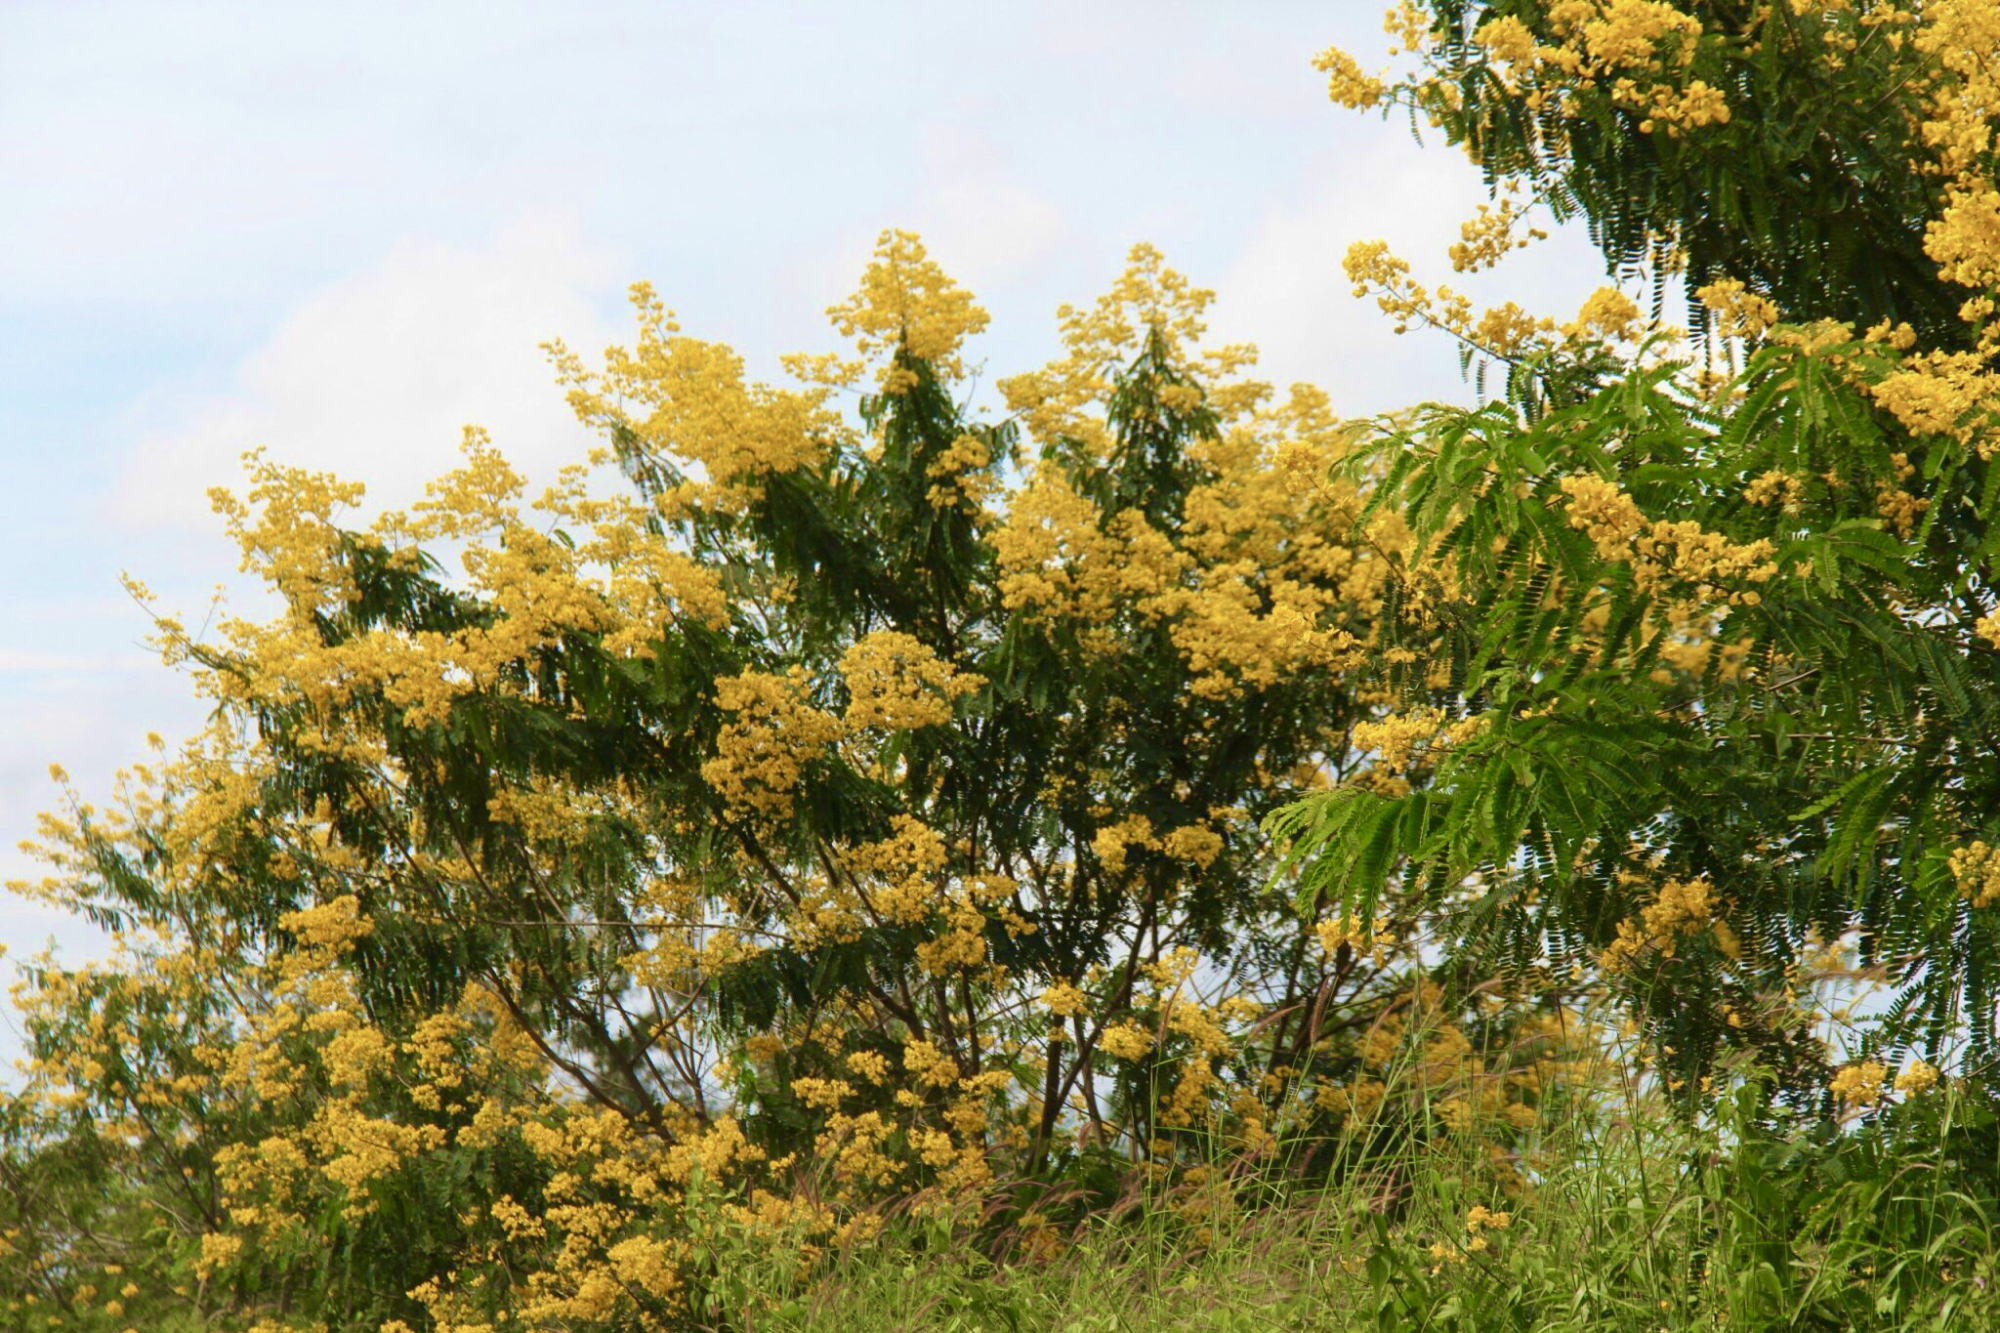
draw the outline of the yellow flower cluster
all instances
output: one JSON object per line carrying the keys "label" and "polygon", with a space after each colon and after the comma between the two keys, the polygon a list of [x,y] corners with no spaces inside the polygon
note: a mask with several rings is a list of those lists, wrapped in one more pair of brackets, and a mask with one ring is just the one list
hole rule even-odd
{"label": "yellow flower cluster", "polygon": [[1123,633],[1163,624],[1193,673],[1195,693],[1217,699],[1273,684],[1299,668],[1336,668],[1356,660],[1392,554],[1404,540],[1395,519],[1384,519],[1363,542],[1344,527],[1359,508],[1352,484],[1318,483],[1352,438],[1353,430],[1333,417],[1323,393],[1299,385],[1285,401],[1267,405],[1268,385],[1223,379],[1248,363],[1246,349],[1226,348],[1197,362],[1192,350],[1210,294],[1190,287],[1142,248],[1124,279],[1092,312],[1065,312],[1066,356],[1042,372],[1002,382],[1009,403],[1039,439],[1094,459],[1110,458],[1109,423],[1102,411],[1113,375],[1154,338],[1172,360],[1209,379],[1204,403],[1226,423],[1219,437],[1199,447],[1192,461],[1211,475],[1187,494],[1182,525],[1171,536],[1135,507],[1108,514],[1055,462],[1039,464],[992,535],[1005,605],[1043,623],[1069,623],[1092,653],[1115,654]]}
{"label": "yellow flower cluster", "polygon": [[1137,597],[1160,597],[1186,569],[1189,560],[1139,512],[1128,510],[1115,516],[1106,528],[1095,504],[1079,493],[1059,471],[1044,467],[1015,498],[1005,523],[993,535],[1002,575],[1001,589],[1006,607],[1106,627],[1120,604]]}
{"label": "yellow flower cluster", "polygon": [[715,757],[703,765],[703,776],[733,808],[768,815],[788,813],[806,766],[839,738],[842,730],[839,720],[807,702],[802,691],[807,679],[801,667],[781,674],[747,670],[734,677],[716,681],[718,707],[732,715],[717,737]]}
{"label": "yellow flower cluster", "polygon": [[242,551],[242,570],[262,577],[291,604],[330,612],[342,608],[353,594],[337,557],[339,530],[336,519],[362,502],[366,489],[359,483],[340,481],[330,475],[272,464],[259,449],[243,455],[252,482],[247,504],[220,487],[209,491],[211,503]]}
{"label": "yellow flower cluster", "polygon": [[1933,1090],[1940,1085],[1940,1071],[1934,1066],[1918,1058],[1896,1076],[1894,1086],[1896,1091],[1906,1095],[1922,1094]]}
{"label": "yellow flower cluster", "polygon": [[1070,982],[1060,982],[1045,989],[1040,996],[1041,1006],[1056,1017],[1065,1018],[1086,1013],[1087,1000],[1083,992]]}
{"label": "yellow flower cluster", "polygon": [[1985,353],[1932,351],[1911,356],[1897,369],[1868,386],[1875,400],[1913,434],[1942,436],[1975,444],[1981,456],[1990,458],[2000,445],[1992,436],[1992,416],[2000,404],[2000,374],[1992,369],[1990,357]]}
{"label": "yellow flower cluster", "polygon": [[1888,1076],[1886,1068],[1878,1061],[1866,1060],[1845,1066],[1835,1073],[1828,1088],[1836,1099],[1845,1106],[1864,1107],[1873,1104],[1881,1099]]}
{"label": "yellow flower cluster", "polygon": [[1127,1022],[1109,1025],[1099,1037],[1099,1049],[1115,1058],[1125,1060],[1137,1060],[1142,1058],[1154,1048],[1153,1034],[1134,1024]]}
{"label": "yellow flower cluster", "polygon": [[1948,864],[1961,896],[1977,909],[2000,903],[2000,854],[1982,840],[1976,840],[1951,853]]}
{"label": "yellow flower cluster", "polygon": [[1509,1229],[1512,1219],[1510,1213],[1490,1210],[1482,1205],[1474,1205],[1468,1212],[1466,1220],[1467,1238],[1461,1246],[1447,1244],[1443,1241],[1433,1242],[1428,1251],[1439,1264],[1432,1269],[1434,1274],[1446,1263],[1459,1264],[1467,1262],[1470,1256],[1491,1249],[1492,1239],[1487,1233]]}
{"label": "yellow flower cluster", "polygon": [[1745,489],[1744,497],[1747,502],[1762,507],[1775,507],[1787,512],[1793,511],[1804,495],[1804,483],[1797,475],[1780,470],[1769,470],[1752,479]]}
{"label": "yellow flower cluster", "polygon": [[1731,112],[1721,91],[1699,79],[1679,80],[1692,61],[1704,28],[1696,17],[1663,0],[1566,0],[1549,8],[1549,25],[1556,42],[1527,46],[1520,31],[1506,30],[1488,48],[1503,64],[1508,80],[1526,88],[1530,106],[1554,105],[1563,115],[1574,115],[1569,89],[1591,83],[1609,90],[1613,102],[1638,114],[1642,134],[1660,129],[1671,135],[1729,121]]}
{"label": "yellow flower cluster", "polygon": [[981,688],[985,679],[973,673],[959,673],[913,635],[882,629],[859,638],[844,654],[839,667],[850,694],[844,721],[849,731],[870,728],[913,730],[950,721],[952,701]]}
{"label": "yellow flower cluster", "polygon": [[1511,199],[1502,199],[1497,206],[1479,205],[1475,217],[1460,225],[1461,240],[1449,246],[1448,255],[1454,270],[1462,273],[1494,268],[1510,251],[1527,247],[1533,240],[1546,239],[1548,233],[1536,228],[1526,228],[1526,235],[1519,234],[1524,211]]}
{"label": "yellow flower cluster", "polygon": [[[1992,173],[1992,110],[2000,101],[2000,11],[1983,0],[1940,0],[1920,6],[1878,4],[1864,17],[1901,45],[1906,31],[1912,48],[1930,63],[1917,82],[1926,109],[1919,133],[1933,160],[1915,165],[1941,179],[1945,206],[1925,229],[1925,249],[1943,277],[1973,293],[1959,312],[1978,335],[1972,350],[1927,350],[1908,357],[1900,368],[1870,386],[1877,401],[1913,433],[1944,436],[1975,445],[1982,458],[1994,456],[1993,420],[2000,403],[2000,378],[1992,369],[2000,344],[1993,292],[2000,287],[2000,193]],[[1914,335],[1888,334],[1892,346],[1909,347]]]}
{"label": "yellow flower cluster", "polygon": [[1974,623],[1974,633],[1991,647],[2000,648],[2000,606],[1994,609]]}
{"label": "yellow flower cluster", "polygon": [[991,488],[990,480],[979,475],[994,462],[991,449],[973,434],[963,434],[926,466],[926,474],[935,481],[927,493],[927,502],[942,509],[966,506],[977,508],[983,501]]}
{"label": "yellow flower cluster", "polygon": [[612,627],[604,640],[607,650],[643,658],[653,656],[654,646],[679,625],[696,624],[718,631],[729,623],[733,605],[718,575],[675,545],[649,518],[648,507],[631,501],[589,502],[564,498],[552,507],[556,518],[590,526],[591,537],[578,543],[577,554],[584,565],[605,571],[601,598]]}
{"label": "yellow flower cluster", "polygon": [[838,419],[825,407],[823,390],[787,391],[745,381],[742,357],[725,345],[686,337],[650,285],[636,284],[630,292],[640,331],[636,347],[607,349],[602,372],[594,372],[558,341],[548,347],[573,409],[581,421],[609,433],[622,433],[657,454],[698,464],[725,503],[734,503],[757,477],[814,465],[841,431]]}
{"label": "yellow flower cluster", "polygon": [[[926,920],[945,901],[944,874],[950,851],[937,831],[909,815],[896,816],[893,836],[859,846],[841,857],[841,867],[851,883],[867,887],[867,906],[879,919],[898,924],[915,924]],[[843,918],[862,906],[858,900],[840,911]],[[993,888],[1001,893],[1011,886],[999,881]]]}
{"label": "yellow flower cluster", "polygon": [[[1731,112],[1722,90],[1688,74],[1705,28],[1682,7],[1660,0],[1560,0],[1547,8],[1547,41],[1514,14],[1486,14],[1471,38],[1487,54],[1490,72],[1532,112],[1552,111],[1566,119],[1580,114],[1575,98],[1579,89],[1601,89],[1613,104],[1636,114],[1641,134],[1659,130],[1672,135],[1728,122]],[[1447,79],[1429,79],[1413,87],[1366,74],[1350,55],[1334,47],[1319,54],[1314,65],[1329,75],[1329,95],[1338,105],[1364,109],[1400,94],[1412,94],[1416,104],[1434,116],[1439,106],[1457,108],[1461,91]],[[1412,17],[1408,5],[1389,11],[1386,26],[1402,35],[1402,51],[1421,54],[1432,40],[1425,24]]]}
{"label": "yellow flower cluster", "polygon": [[1407,712],[1390,714],[1376,720],[1357,723],[1352,730],[1352,742],[1358,750],[1374,753],[1378,766],[1391,771],[1404,770],[1433,760],[1451,747],[1464,744],[1484,730],[1485,719],[1477,716],[1453,719],[1436,707],[1423,707]]}
{"label": "yellow flower cluster", "polygon": [[1170,830],[1160,841],[1160,849],[1170,858],[1192,864],[1199,869],[1207,870],[1220,855],[1225,845],[1223,836],[1205,824],[1190,824]]}
{"label": "yellow flower cluster", "polygon": [[1388,88],[1383,79],[1367,74],[1353,57],[1337,47],[1328,47],[1314,58],[1314,68],[1328,76],[1328,95],[1336,104],[1352,109],[1365,109],[1375,106],[1383,100]]}
{"label": "yellow flower cluster", "polygon": [[[716,628],[727,622],[731,607],[716,576],[645,525],[650,511],[633,503],[587,502],[561,487],[544,499],[539,523],[516,507],[524,483],[478,428],[467,429],[462,467],[432,485],[413,511],[385,513],[368,533],[335,533],[332,498],[359,494],[296,470],[253,461],[251,507],[220,491],[215,496],[243,550],[246,568],[258,570],[286,596],[286,614],[271,623],[224,619],[223,639],[255,672],[209,673],[199,683],[225,704],[305,706],[328,723],[318,742],[328,752],[366,761],[377,758],[369,744],[335,726],[333,714],[357,697],[377,690],[413,727],[440,724],[467,693],[496,686],[523,657],[574,632],[602,634],[611,651],[643,656],[674,626],[690,622]],[[374,630],[329,643],[318,620],[352,598],[341,541],[404,563],[425,540],[457,543],[468,590],[485,596],[498,614],[489,621],[445,633]],[[195,646],[178,621],[164,620],[160,634],[171,661],[190,658]],[[551,521],[591,524],[595,535],[578,545],[548,535]]]}
{"label": "yellow flower cluster", "polygon": [[986,328],[989,315],[931,259],[915,233],[892,230],[882,233],[857,293],[828,311],[841,335],[854,339],[863,353],[883,361],[882,386],[886,393],[905,393],[915,379],[911,370],[886,364],[899,348],[953,379],[964,373],[959,353],[965,340]]}
{"label": "yellow flower cluster", "polygon": [[1152,821],[1143,815],[1134,815],[1101,827],[1093,838],[1092,849],[1107,872],[1113,875],[1122,874],[1126,868],[1129,852],[1134,848],[1145,850],[1154,849],[1161,845],[1154,835]]}
{"label": "yellow flower cluster", "polygon": [[1627,972],[1638,959],[1649,954],[1672,958],[1681,939],[1713,929],[1726,945],[1726,927],[1718,920],[1716,891],[1705,878],[1686,880],[1669,880],[1636,919],[1627,917],[1619,922],[1616,939],[1600,954],[1599,965],[1612,974]]}
{"label": "yellow flower cluster", "polygon": [[1345,914],[1338,918],[1322,921],[1315,928],[1315,933],[1323,951],[1330,956],[1337,956],[1344,947],[1355,955],[1371,958],[1378,967],[1386,963],[1396,947],[1397,941],[1391,932],[1391,923],[1386,916],[1379,915],[1371,922],[1365,923],[1352,914]]}
{"label": "yellow flower cluster", "polygon": [[1647,520],[1632,500],[1614,481],[1594,475],[1583,474],[1564,478],[1558,485],[1569,501],[1569,523],[1589,536],[1601,557],[1631,564],[1641,589],[1656,590],[1672,580],[1696,584],[1695,595],[1703,601],[1721,597],[1732,605],[1757,605],[1759,593],[1736,585],[1765,582],[1777,574],[1774,544],[1765,538],[1746,544],[1735,544],[1691,521]]}
{"label": "yellow flower cluster", "polygon": [[1876,497],[1877,513],[1901,536],[1907,538],[1912,535],[1923,514],[1929,510],[1931,501],[1904,488],[1916,475],[1917,470],[1907,453],[1898,451],[1890,456],[1897,475],[1894,482],[1885,482],[1878,485]]}
{"label": "yellow flower cluster", "polygon": [[1247,410],[1268,393],[1268,387],[1249,383],[1231,385],[1230,378],[1254,361],[1254,349],[1237,344],[1197,351],[1206,329],[1206,312],[1216,297],[1166,265],[1163,255],[1152,245],[1140,244],[1130,250],[1127,267],[1109,291],[1087,310],[1065,305],[1057,312],[1064,355],[1046,368],[1001,380],[998,384],[1007,407],[1026,427],[1031,437],[1045,445],[1068,441],[1100,459],[1108,458],[1113,447],[1104,411],[1116,376],[1156,339],[1174,367],[1199,375],[1209,384],[1210,403],[1227,419]]}
{"label": "yellow flower cluster", "polygon": [[1629,341],[1638,337],[1644,326],[1643,316],[1636,302],[1616,288],[1600,287],[1585,299],[1576,319],[1562,328],[1565,337],[1576,340],[1593,338],[1606,341]]}
{"label": "yellow flower cluster", "polygon": [[1714,315],[1717,332],[1723,337],[1753,341],[1760,338],[1779,321],[1780,313],[1774,302],[1748,289],[1744,282],[1734,279],[1720,279],[1698,288],[1695,294],[1700,303]]}
{"label": "yellow flower cluster", "polygon": [[1699,21],[1663,0],[1562,0],[1549,8],[1549,24],[1556,33],[1579,40],[1585,58],[1600,69],[1641,69],[1660,64],[1686,64],[1693,56],[1693,45],[1703,30]]}

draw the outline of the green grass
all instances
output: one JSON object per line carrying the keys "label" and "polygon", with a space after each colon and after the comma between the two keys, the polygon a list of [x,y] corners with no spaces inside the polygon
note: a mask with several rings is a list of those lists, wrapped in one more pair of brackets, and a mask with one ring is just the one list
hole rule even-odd
{"label": "green grass", "polygon": [[[1215,1172],[1206,1186],[1070,1225],[1039,1253],[1015,1231],[900,1219],[874,1240],[829,1257],[806,1282],[751,1255],[734,1256],[724,1289],[757,1296],[717,1301],[718,1327],[810,1333],[1041,1333],[1246,1333],[1270,1330],[1437,1330],[1441,1333],[1544,1330],[2000,1330],[1992,1207],[1992,1116],[1982,1108],[1940,1092],[1877,1125],[1840,1132],[1809,1116],[1792,1129],[1749,1126],[1734,1103],[1704,1126],[1687,1126],[1644,1097],[1546,1130],[1529,1164],[1535,1183],[1513,1198],[1497,1191],[1470,1141],[1357,1162],[1340,1183],[1255,1207],[1243,1203],[1248,1177]],[[1469,1232],[1466,1218],[1475,1204],[1508,1212],[1505,1229]]]}

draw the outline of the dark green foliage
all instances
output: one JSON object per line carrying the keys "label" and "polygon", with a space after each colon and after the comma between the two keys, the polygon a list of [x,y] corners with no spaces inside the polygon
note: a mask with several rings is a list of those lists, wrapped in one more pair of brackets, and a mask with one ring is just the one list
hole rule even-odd
{"label": "dark green foliage", "polygon": [[[1631,277],[1673,253],[1684,260],[1688,292],[1718,278],[1739,279],[1773,298],[1792,319],[1910,322],[1930,345],[1963,345],[1969,334],[1956,312],[1968,293],[1941,280],[1923,250],[1924,224],[1937,213],[1938,182],[1912,165],[1921,160],[1916,80],[1922,59],[1894,26],[1861,27],[1858,49],[1830,63],[1819,17],[1795,15],[1791,4],[1756,0],[1696,0],[1678,5],[1704,28],[1684,76],[1703,80],[1726,95],[1731,119],[1693,133],[1641,132],[1642,113],[1615,104],[1602,83],[1581,85],[1574,116],[1532,111],[1494,75],[1484,50],[1469,40],[1480,24],[1502,15],[1517,18],[1541,40],[1553,42],[1549,0],[1424,0],[1440,43],[1438,73],[1463,95],[1458,109],[1427,100],[1451,141],[1467,151],[1492,181],[1525,177],[1560,217],[1582,217],[1613,272]],[[1689,316],[1699,328],[1706,313],[1691,303]]]}

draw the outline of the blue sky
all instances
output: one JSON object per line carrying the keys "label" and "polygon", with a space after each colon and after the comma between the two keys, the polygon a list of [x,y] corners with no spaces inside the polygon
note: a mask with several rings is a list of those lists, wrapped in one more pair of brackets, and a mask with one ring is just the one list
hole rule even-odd
{"label": "blue sky", "polygon": [[[139,753],[147,730],[184,734],[199,718],[187,686],[145,653],[146,620],[119,589],[121,569],[147,581],[167,607],[197,611],[236,568],[203,497],[252,445],[370,483],[371,498],[395,504],[452,463],[462,423],[479,422],[534,476],[584,448],[536,347],[551,335],[591,350],[622,334],[625,284],[650,279],[692,334],[729,341],[766,372],[781,352],[833,346],[822,311],[846,294],[882,227],[910,227],[995,316],[976,353],[999,375],[1052,354],[1055,306],[1096,296],[1140,239],[1219,295],[1215,331],[1260,345],[1268,379],[1319,383],[1352,415],[1465,394],[1451,348],[1434,338],[1397,338],[1339,274],[1350,241],[1385,235],[1434,278],[1449,275],[1441,252],[1484,193],[1475,170],[1438,143],[1420,150],[1407,127],[1331,107],[1309,57],[1334,40],[1367,58],[1387,51],[1372,0],[1210,3],[749,3],[112,4],[0,3],[0,643],[0,879],[32,871],[14,847],[56,795],[45,770],[60,760],[88,795]],[[1564,315],[1602,278],[1582,238],[1564,232],[1479,289]],[[27,903],[0,897],[0,939],[19,957],[54,936],[72,958],[95,947],[91,934]]]}

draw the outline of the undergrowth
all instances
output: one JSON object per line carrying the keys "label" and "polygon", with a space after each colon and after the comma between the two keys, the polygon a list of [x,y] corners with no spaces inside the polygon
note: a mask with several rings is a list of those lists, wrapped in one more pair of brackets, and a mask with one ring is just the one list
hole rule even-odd
{"label": "undergrowth", "polygon": [[711,1290],[713,1327],[800,1333],[1229,1333],[1271,1330],[1435,1330],[1439,1333],[1686,1330],[1954,1330],[2000,1328],[1994,1229],[1995,1135],[1992,1109],[1961,1090],[1946,1089],[1866,1123],[1833,1129],[1823,1118],[1772,1109],[1752,1079],[1697,1123],[1678,1117],[1650,1090],[1555,1120],[1521,1161],[1518,1187],[1497,1191],[1482,1148],[1433,1143],[1366,1159],[1276,1203],[1258,1196],[1255,1171],[1218,1165],[1192,1190],[1136,1198],[1054,1228],[1015,1206],[976,1217],[890,1218],[876,1237],[810,1264],[751,1252],[717,1256],[729,1279]]}

